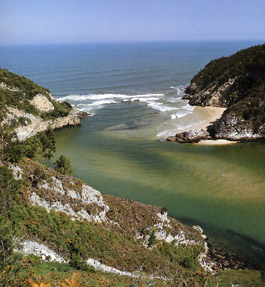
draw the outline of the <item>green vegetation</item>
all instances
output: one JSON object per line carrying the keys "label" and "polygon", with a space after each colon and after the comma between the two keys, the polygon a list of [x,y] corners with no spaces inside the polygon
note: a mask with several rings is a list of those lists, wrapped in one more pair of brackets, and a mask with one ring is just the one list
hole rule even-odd
{"label": "green vegetation", "polygon": [[[186,90],[187,94],[184,98],[189,99],[189,103],[195,105],[211,105],[212,94],[225,84],[231,80],[235,80],[229,88],[219,91],[219,105],[228,108],[224,113],[221,120],[215,122],[209,131],[213,138],[224,126],[228,133],[232,125],[234,129],[232,133],[236,130],[252,130],[253,134],[260,134],[260,137],[265,137],[265,130],[264,126],[265,122],[265,44],[239,51],[230,57],[224,57],[212,61],[206,65],[204,69],[194,76]],[[230,118],[235,118],[239,119],[238,123],[231,125]],[[208,90],[210,93],[204,92]]]}
{"label": "green vegetation", "polygon": [[28,139],[24,142],[17,142],[16,137],[13,133],[10,133],[3,131],[1,140],[3,147],[1,151],[2,156],[3,160],[7,162],[16,163],[21,160],[23,156],[27,157],[31,159],[35,159],[38,157],[42,157],[45,159],[50,160],[56,150],[55,140],[53,131],[50,126],[45,132],[37,136]]}
{"label": "green vegetation", "polygon": [[62,155],[56,160],[55,165],[55,170],[59,172],[64,175],[74,175],[74,171],[72,167],[71,161],[66,157],[63,155]]}
{"label": "green vegetation", "polygon": [[[66,102],[60,103],[55,101],[51,98],[49,90],[38,85],[30,80],[26,78],[10,72],[8,70],[0,68],[0,114],[4,115],[7,107],[18,108],[18,109],[35,116],[40,116],[44,120],[51,120],[55,119],[59,117],[64,117],[68,115],[72,108],[70,104]],[[50,112],[41,112],[34,106],[29,102],[38,94],[43,94],[53,105],[55,109]],[[26,125],[30,123],[31,120],[21,117],[19,119],[19,124]],[[13,126],[14,129],[17,126]]]}
{"label": "green vegetation", "polygon": [[[195,83],[202,89],[206,88],[210,84],[215,81],[218,87],[222,85],[230,79],[237,77],[244,76],[244,82],[242,81],[236,88],[239,90],[236,90],[232,93],[229,94],[229,98],[231,98],[227,105],[230,106],[243,97],[243,95],[238,93],[241,90],[245,90],[246,87],[252,85],[256,83],[260,83],[264,79],[265,69],[265,44],[245,49],[238,52],[229,57],[223,57],[212,61],[205,66],[199,73],[195,75],[191,81],[191,83]],[[187,92],[189,93],[190,89],[188,87]]]}
{"label": "green vegetation", "polygon": [[[264,279],[259,271],[227,271],[214,277],[206,274],[198,262],[198,255],[204,249],[203,245],[189,246],[171,244],[157,240],[155,228],[150,229],[156,222],[158,212],[165,213],[167,208],[151,206],[128,200],[104,195],[104,200],[110,209],[106,215],[108,220],[100,224],[83,220],[76,220],[62,212],[56,212],[53,208],[49,213],[44,207],[34,206],[30,203],[30,196],[34,193],[41,196],[48,202],[58,201],[58,194],[52,189],[43,188],[41,184],[48,186],[53,183],[54,176],[61,183],[64,189],[68,189],[80,194],[83,183],[72,177],[73,171],[71,163],[68,158],[62,155],[55,163],[55,170],[48,168],[41,164],[33,161],[35,159],[50,160],[56,148],[53,130],[50,126],[46,132],[28,139],[22,143],[17,141],[16,136],[13,132],[14,127],[29,124],[29,119],[20,117],[9,125],[0,125],[0,286],[90,286],[217,286],[229,286],[234,283],[244,286],[262,286]],[[2,122],[7,105],[18,108],[36,115],[40,115],[44,119],[54,118],[67,114],[72,107],[66,103],[57,103],[50,99],[49,91],[24,78],[0,69],[0,84],[4,83],[0,89],[0,117]],[[65,258],[69,263],[46,262],[35,256],[26,256],[14,251],[20,239],[27,239],[36,241],[44,244]],[[102,263],[118,269],[136,273],[140,278],[134,278],[97,272],[86,264],[88,257],[98,260]],[[38,93],[45,94],[54,105],[55,110],[49,113],[40,114],[29,102]],[[171,218],[172,227],[165,231],[177,234],[180,230],[184,231],[188,239],[201,240],[200,234],[193,229],[178,222]],[[66,194],[62,194],[60,199],[63,204],[68,204],[76,213],[82,209],[93,214],[95,206],[81,203],[77,198],[69,198]],[[135,240],[136,231],[141,231],[143,235],[149,235],[148,248],[144,247],[141,240]],[[21,171],[21,177],[14,177],[10,168],[10,163]],[[252,118],[257,112],[252,110],[244,114],[246,119]],[[150,274],[163,277],[159,279],[150,278]]]}
{"label": "green vegetation", "polygon": [[5,69],[0,69],[0,83],[4,83],[8,88],[16,90],[19,90],[19,92],[24,93],[26,98],[29,100],[33,98],[36,94],[45,94],[49,93],[49,90],[38,85],[32,81],[22,76],[12,73]]}
{"label": "green vegetation", "polygon": [[55,119],[59,117],[65,117],[68,115],[72,108],[71,104],[70,104],[67,102],[57,102],[53,100],[51,100],[52,103],[54,107],[54,110],[50,112],[42,113],[41,115],[42,119],[46,121],[47,120]]}

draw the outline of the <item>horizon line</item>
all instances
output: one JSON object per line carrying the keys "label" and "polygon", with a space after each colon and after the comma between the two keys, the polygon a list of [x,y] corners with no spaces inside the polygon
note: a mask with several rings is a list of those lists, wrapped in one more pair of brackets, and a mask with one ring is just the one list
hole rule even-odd
{"label": "horizon line", "polygon": [[161,43],[176,43],[203,42],[264,42],[265,44],[265,39],[188,39],[182,40],[151,40],[146,41],[142,40],[122,41],[102,41],[80,42],[58,42],[36,43],[12,43],[0,44],[0,47],[9,47],[28,46],[50,46],[71,45],[78,45],[99,44],[143,44],[154,43],[152,44]]}

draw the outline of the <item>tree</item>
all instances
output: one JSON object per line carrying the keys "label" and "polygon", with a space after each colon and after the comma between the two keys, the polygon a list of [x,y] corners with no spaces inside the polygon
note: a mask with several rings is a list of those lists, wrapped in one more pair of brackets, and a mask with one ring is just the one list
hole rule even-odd
{"label": "tree", "polygon": [[37,155],[41,154],[42,150],[42,144],[40,138],[35,136],[28,139],[23,143],[23,155],[29,158],[34,159],[38,156]]}
{"label": "tree", "polygon": [[46,157],[49,161],[50,160],[52,156],[53,158],[53,154],[56,150],[55,141],[55,139],[53,130],[50,125],[47,130],[42,134],[40,139],[42,144],[42,152],[45,159]]}
{"label": "tree", "polygon": [[74,169],[73,171],[72,165],[70,159],[69,159],[63,155],[62,155],[56,160],[55,165],[55,170],[59,172],[64,175],[74,175]]}

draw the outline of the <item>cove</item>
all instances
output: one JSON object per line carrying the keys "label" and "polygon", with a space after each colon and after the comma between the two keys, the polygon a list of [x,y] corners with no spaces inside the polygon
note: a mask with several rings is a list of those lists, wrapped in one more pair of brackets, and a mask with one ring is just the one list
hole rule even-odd
{"label": "cove", "polygon": [[254,239],[261,243],[265,243],[265,221],[265,211],[264,207],[265,199],[265,159],[263,143],[240,143],[235,145],[219,146],[203,146],[185,145],[163,142],[146,134],[144,128],[122,128],[110,129],[114,124],[117,128],[117,115],[112,121],[102,124],[107,115],[117,109],[117,105],[113,108],[101,109],[97,115],[84,119],[81,127],[63,129],[56,131],[57,151],[56,156],[63,154],[70,158],[75,169],[75,175],[103,193],[132,199],[147,203],[166,207],[170,215],[177,218],[187,218],[199,222],[203,226],[212,226],[219,229],[232,231]]}

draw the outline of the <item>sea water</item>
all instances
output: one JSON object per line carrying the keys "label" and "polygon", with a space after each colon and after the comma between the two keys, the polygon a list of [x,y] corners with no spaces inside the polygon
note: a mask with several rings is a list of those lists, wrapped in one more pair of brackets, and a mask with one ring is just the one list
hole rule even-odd
{"label": "sea water", "polygon": [[169,135],[173,135],[180,130],[205,121],[205,115],[200,113],[181,98],[192,77],[211,60],[223,56],[228,56],[241,49],[258,43],[251,42],[180,42],[174,43],[95,44],[79,45],[0,47],[0,66],[27,77],[50,90],[59,101],[68,101],[77,108],[88,112],[91,116],[82,120],[82,126],[56,131],[57,150],[55,158],[62,154],[70,158],[75,170],[75,175],[103,193],[137,200],[143,202],[166,207],[170,215],[180,219],[184,222],[198,223],[210,233],[214,230],[225,233],[236,241],[245,238],[249,248],[264,248],[265,238],[265,163],[264,143],[246,143],[223,146],[201,146],[176,144],[162,141]]}

